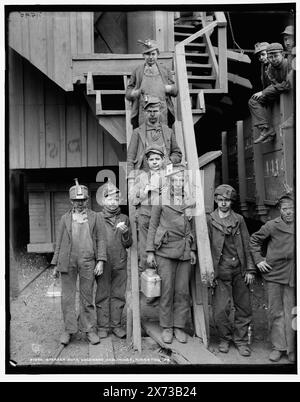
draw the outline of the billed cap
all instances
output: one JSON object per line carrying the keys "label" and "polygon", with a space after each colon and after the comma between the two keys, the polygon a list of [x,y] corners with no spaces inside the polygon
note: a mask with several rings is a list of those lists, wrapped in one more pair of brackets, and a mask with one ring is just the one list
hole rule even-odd
{"label": "billed cap", "polygon": [[265,51],[269,45],[269,43],[267,42],[259,42],[254,45],[254,54],[256,54],[262,51]]}
{"label": "billed cap", "polygon": [[293,37],[294,33],[294,28],[291,24],[289,27],[288,25],[285,29],[281,34],[290,35],[292,35]]}
{"label": "billed cap", "polygon": [[75,178],[75,185],[70,188],[69,191],[69,198],[72,200],[82,200],[87,199],[89,198],[88,193],[88,188],[84,185],[80,185],[77,178]]}
{"label": "billed cap", "polygon": [[267,48],[267,53],[277,52],[278,51],[283,51],[283,46],[279,43],[271,43]]}
{"label": "billed cap", "polygon": [[164,150],[163,147],[157,144],[152,144],[148,146],[147,146],[145,150],[145,155],[147,155],[151,152],[152,153],[161,155],[163,158],[164,154]]}
{"label": "billed cap", "polygon": [[144,108],[145,110],[148,106],[153,105],[157,105],[157,104],[161,105],[161,100],[157,97],[147,96],[146,98],[145,96],[145,101]]}
{"label": "billed cap", "polygon": [[231,186],[227,184],[223,184],[221,185],[220,185],[215,189],[214,196],[220,195],[231,200],[236,200],[237,194],[235,189]]}

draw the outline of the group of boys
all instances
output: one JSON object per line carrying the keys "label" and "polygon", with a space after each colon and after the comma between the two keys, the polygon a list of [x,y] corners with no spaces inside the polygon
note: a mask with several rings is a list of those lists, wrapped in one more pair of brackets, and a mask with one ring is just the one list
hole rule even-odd
{"label": "group of boys", "polygon": [[[254,281],[255,264],[267,283],[268,301],[270,316],[271,340],[273,349],[269,359],[277,362],[286,351],[291,362],[295,361],[294,334],[291,324],[292,311],[295,301],[294,221],[293,198],[287,194],[279,199],[280,217],[268,222],[257,232],[250,237],[243,217],[232,210],[231,206],[236,197],[236,192],[231,186],[224,184],[215,189],[215,202],[218,208],[209,215],[207,220],[215,277],[213,301],[214,321],[220,337],[219,350],[224,353],[228,352],[232,340],[242,356],[250,356],[251,350],[248,344],[248,332],[252,318],[249,285]],[[119,211],[119,190],[109,182],[101,188],[97,200],[103,207],[102,212],[97,214],[88,209],[88,189],[77,182],[70,190],[71,210],[62,217],[52,263],[55,267],[54,274],[61,273],[62,291],[62,308],[65,326],[60,343],[68,344],[71,337],[78,330],[75,305],[76,281],[79,274],[80,309],[79,324],[81,331],[86,333],[89,341],[94,344],[107,336],[110,329],[121,338],[127,334],[121,324],[121,317],[125,302],[127,248],[131,246],[132,240],[129,219]],[[154,208],[157,215],[156,227],[151,218],[153,205],[158,206],[166,184],[166,165],[179,166],[178,172],[184,170],[181,166],[182,153],[176,141],[174,132],[168,125],[174,112],[171,106],[170,96],[176,96],[177,91],[169,70],[158,65],[157,60],[159,51],[154,41],[145,41],[145,65],[134,70],[125,96],[134,103],[132,121],[134,128],[128,150],[129,202],[137,207],[139,263],[140,271],[156,263],[154,239],[163,219],[161,208]],[[261,131],[260,141],[274,135],[264,115],[266,102],[288,88],[288,84],[285,79],[288,68],[281,44],[261,44],[256,49],[262,63],[262,77],[263,91],[254,95],[249,102],[255,123]],[[170,310],[170,297],[165,293],[170,291],[168,284],[172,269],[172,258],[181,263],[182,258],[187,265],[195,264],[195,249],[187,248],[185,239],[184,254],[188,249],[188,256],[184,258],[162,246],[158,261],[170,260],[169,272],[164,281],[164,293],[161,305],[166,304],[159,320],[164,328],[162,335],[165,342],[172,342],[173,329],[165,313]],[[175,206],[173,215],[164,214],[172,234],[172,224],[176,225],[176,214],[184,216],[184,228],[189,221],[184,211]],[[180,324],[174,324],[174,334],[180,342],[186,342],[187,338],[183,330],[185,317]],[[172,186],[172,202],[176,204],[175,181]],[[262,244],[268,241],[266,257],[262,256]],[[96,296],[93,301],[94,276],[97,282]],[[184,191],[182,179],[179,174],[180,194]],[[189,230],[188,236],[183,233],[180,239],[193,238]],[[94,316],[94,303],[97,311],[97,322]],[[232,309],[234,305],[234,323],[232,327]],[[184,292],[185,305],[189,304],[187,296]],[[150,219],[153,225],[148,236]],[[178,280],[179,294],[183,294]],[[159,247],[165,242],[162,237]]]}
{"label": "group of boys", "polygon": [[254,144],[272,142],[276,137],[276,133],[273,126],[269,120],[267,107],[279,98],[281,93],[289,91],[291,87],[291,81],[290,72],[293,68],[294,46],[294,31],[293,26],[287,26],[282,33],[284,46],[287,53],[287,58],[284,57],[284,47],[279,43],[271,43],[263,42],[255,44],[254,54],[257,55],[258,59],[261,64],[261,90],[252,95],[248,103],[252,118],[252,125],[259,130],[259,136],[254,140]]}

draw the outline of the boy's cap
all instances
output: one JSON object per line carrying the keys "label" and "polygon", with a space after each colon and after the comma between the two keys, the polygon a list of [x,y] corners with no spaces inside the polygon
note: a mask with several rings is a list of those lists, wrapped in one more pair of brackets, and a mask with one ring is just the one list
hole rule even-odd
{"label": "boy's cap", "polygon": [[186,164],[182,162],[181,163],[173,164],[172,169],[172,170],[166,173],[165,174],[166,177],[169,177],[173,175],[182,171],[185,171],[186,169]]}
{"label": "boy's cap", "polygon": [[162,146],[156,144],[152,144],[148,146],[147,146],[145,150],[145,154],[146,156],[150,153],[152,153],[160,155],[163,157],[164,155],[164,150]]}
{"label": "boy's cap", "polygon": [[86,186],[78,184],[78,180],[79,179],[75,178],[75,185],[70,188],[69,191],[69,196],[70,200],[84,200],[89,198],[88,193],[88,189]]}
{"label": "boy's cap", "polygon": [[146,109],[149,107],[147,106],[154,105],[161,105],[161,100],[157,97],[152,97],[150,96],[145,99],[144,109]]}
{"label": "boy's cap", "polygon": [[229,185],[225,184],[222,184],[215,189],[214,196],[220,195],[226,198],[233,200],[233,201],[236,200],[237,194],[235,189]]}
{"label": "boy's cap", "polygon": [[148,39],[144,40],[146,41],[138,40],[138,43],[142,45],[143,47],[144,48],[142,53],[144,54],[150,52],[154,50],[159,50],[157,43],[155,40]]}
{"label": "boy's cap", "polygon": [[269,43],[267,42],[259,42],[254,45],[254,54],[256,54],[262,51],[265,51],[269,45]]}
{"label": "boy's cap", "polygon": [[294,34],[294,28],[291,24],[291,26],[287,26],[283,32],[281,34],[289,35],[293,36]]}
{"label": "boy's cap", "polygon": [[281,194],[280,195],[278,199],[278,204],[280,204],[282,200],[287,199],[293,202],[294,202],[294,196],[292,192],[284,192]]}
{"label": "boy's cap", "polygon": [[103,205],[103,200],[107,197],[111,195],[120,194],[120,192],[118,188],[110,181],[108,181],[98,188],[97,192],[96,193],[96,199],[97,203],[101,206]]}
{"label": "boy's cap", "polygon": [[283,46],[279,43],[271,43],[267,48],[267,53],[277,52],[278,51],[283,51]]}

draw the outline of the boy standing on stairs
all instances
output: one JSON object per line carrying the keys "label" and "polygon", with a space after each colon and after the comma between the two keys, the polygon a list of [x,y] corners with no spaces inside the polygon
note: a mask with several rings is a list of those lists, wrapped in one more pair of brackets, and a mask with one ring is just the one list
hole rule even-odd
{"label": "boy standing on stairs", "polygon": [[137,176],[133,187],[129,194],[129,201],[137,208],[138,232],[139,267],[142,272],[147,268],[147,262],[146,243],[152,208],[153,205],[158,205],[160,196],[163,188],[165,186],[164,167],[164,151],[161,146],[154,144],[148,146],[145,150],[145,155],[149,169],[148,173],[143,171]]}
{"label": "boy standing on stairs", "polygon": [[[260,228],[260,230],[253,234],[250,239],[250,249],[255,263],[262,274],[266,284],[268,299],[268,308],[269,312],[272,349],[269,359],[275,362],[279,361],[284,353],[287,353],[288,358],[291,362],[295,362],[295,331],[292,325],[292,311],[295,305],[295,254],[294,211],[294,201],[291,193],[288,193],[279,198],[279,203],[280,216],[268,222]],[[266,257],[262,257],[261,250],[264,240],[268,241]]]}
{"label": "boy standing on stairs", "polygon": [[145,155],[145,149],[149,146],[155,144],[163,148],[166,161],[166,164],[170,162],[175,163],[181,163],[182,153],[177,143],[174,131],[164,124],[160,122],[161,108],[161,101],[156,97],[150,97],[144,107],[146,114],[146,122],[134,130],[133,131],[127,153],[127,164],[129,179],[131,171],[135,170],[134,174],[137,174],[140,169],[147,171],[149,169]]}
{"label": "boy standing on stairs", "polygon": [[184,330],[189,317],[190,305],[190,299],[189,284],[192,267],[196,262],[196,248],[195,235],[193,229],[192,215],[188,208],[193,208],[186,191],[186,183],[185,166],[182,164],[174,165],[172,173],[170,173],[169,186],[164,191],[162,195],[162,205],[153,205],[149,227],[146,250],[148,255],[147,260],[149,266],[158,269],[158,273],[161,278],[161,293],[159,305],[159,321],[162,328],[162,340],[166,343],[172,343],[174,334],[179,343],[187,343],[187,336]]}
{"label": "boy standing on stairs", "polygon": [[[219,351],[225,353],[229,351],[230,340],[234,342],[239,352],[243,356],[250,356],[251,351],[247,344],[248,338],[248,329],[252,319],[252,312],[250,298],[250,293],[247,285],[251,284],[254,279],[255,268],[249,250],[249,234],[243,217],[235,212],[231,209],[232,202],[236,199],[236,191],[230,186],[226,184],[222,184],[216,188],[214,193],[217,209],[208,215],[208,231],[210,240],[212,257],[214,267],[216,284],[214,288],[213,303],[213,308],[215,324],[220,338]],[[232,328],[231,316],[232,309],[232,300],[234,305],[234,324]]]}
{"label": "boy standing on stairs", "polygon": [[144,107],[150,97],[159,97],[161,104],[161,122],[171,127],[175,120],[175,115],[174,108],[171,97],[177,97],[177,90],[172,73],[167,67],[157,61],[159,53],[159,50],[157,44],[154,40],[147,39],[146,41],[138,41],[144,48],[143,55],[145,60],[144,64],[137,67],[132,73],[126,92],[126,99],[133,102],[131,116],[131,120],[133,128],[138,127],[145,122],[145,112]]}
{"label": "boy standing on stairs", "polygon": [[127,253],[126,249],[130,247],[132,243],[132,238],[130,224],[128,216],[121,214],[120,209],[119,190],[111,182],[107,182],[97,190],[97,202],[103,206],[103,211],[99,213],[105,222],[107,249],[107,261],[104,266],[103,275],[96,277],[97,285],[95,300],[97,318],[98,332],[99,338],[107,338],[110,328],[117,337],[122,338],[126,336],[126,332],[121,323],[121,318],[125,303],[125,297],[127,277]]}
{"label": "boy standing on stairs", "polygon": [[287,76],[290,68],[287,59],[284,58],[282,45],[279,43],[272,43],[267,48],[267,56],[270,63],[267,70],[267,76],[270,81],[270,85],[269,85],[261,91],[253,95],[250,99],[248,103],[252,118],[252,125],[260,130],[260,136],[253,142],[256,144],[261,142],[265,143],[271,141],[276,138],[276,133],[274,129],[271,125],[268,119],[268,114],[267,107],[273,103],[277,99],[279,99],[281,93],[288,91],[290,88],[290,83]]}

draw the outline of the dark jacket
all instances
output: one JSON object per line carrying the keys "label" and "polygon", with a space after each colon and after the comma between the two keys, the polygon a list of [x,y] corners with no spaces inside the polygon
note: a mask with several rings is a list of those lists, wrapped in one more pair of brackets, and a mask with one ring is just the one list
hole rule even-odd
{"label": "dark jacket", "polygon": [[[72,241],[72,212],[71,210],[62,216],[60,222],[54,255],[51,264],[57,266],[59,272],[68,272],[68,269],[71,251]],[[106,261],[106,248],[105,225],[102,217],[94,211],[88,210],[87,213],[89,226],[94,248],[94,256],[96,261]]]}
{"label": "dark jacket", "polygon": [[[131,228],[128,216],[123,214],[119,214],[113,219],[106,216],[101,211],[100,214],[105,223],[106,232],[107,248],[107,260],[113,263],[116,268],[125,268],[127,260],[127,253],[126,248],[129,248],[132,244],[132,235]],[[124,235],[117,227],[118,223],[124,222],[128,228],[128,232]]]}
{"label": "dark jacket", "polygon": [[[133,169],[137,170],[142,168],[147,169],[147,165],[145,162],[145,157],[144,152],[146,145],[146,124],[142,124],[142,125],[134,130],[133,131],[127,153],[127,173],[129,174]],[[175,135],[172,129],[170,129],[166,124],[161,124],[163,138],[167,153],[166,158],[169,158],[172,163],[181,163],[182,153],[177,143]]]}
{"label": "dark jacket", "polygon": [[184,260],[190,260],[190,250],[196,250],[195,236],[192,219],[189,219],[186,214],[184,209],[180,206],[164,205],[160,206],[153,206],[149,227],[146,250],[148,252],[154,252],[158,255],[166,258]]}
{"label": "dark jacket", "polygon": [[[136,68],[133,72],[126,90],[126,94],[125,95],[127,100],[133,101],[131,113],[131,119],[138,115],[139,111],[139,98],[134,98],[131,94],[133,89],[139,89],[142,83],[145,65],[145,63]],[[167,107],[170,113],[175,117],[174,106],[171,99],[171,96],[177,96],[177,89],[174,82],[172,72],[165,66],[161,63],[157,63],[157,66],[163,81],[164,85],[172,85],[172,92],[167,94],[166,95],[166,101]]]}
{"label": "dark jacket", "polygon": [[[243,217],[231,210],[232,217],[236,222],[236,224],[232,231],[233,240],[236,248],[241,265],[242,274],[255,272],[255,268],[249,249],[249,234]],[[225,238],[225,234],[219,221],[217,209],[211,213],[207,217],[208,231],[210,240],[211,252],[216,279],[218,276],[218,267],[222,254]]]}
{"label": "dark jacket", "polygon": [[[288,225],[279,217],[270,221],[269,221],[250,237],[250,250],[255,264],[257,264],[265,259],[268,264],[272,267],[272,270],[267,273],[262,273],[265,280],[273,282],[295,286],[295,262],[294,249],[295,245],[294,230],[294,225]],[[261,253],[262,244],[267,239],[267,251],[266,258],[263,257]]]}
{"label": "dark jacket", "polygon": [[282,62],[278,67],[274,67],[270,63],[267,69],[266,73],[271,84],[262,90],[264,96],[273,95],[279,95],[283,92],[285,92],[289,90],[291,86],[287,76],[288,76],[289,68],[288,61],[284,58]]}

